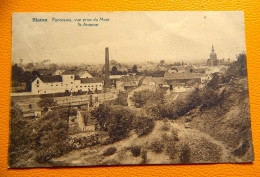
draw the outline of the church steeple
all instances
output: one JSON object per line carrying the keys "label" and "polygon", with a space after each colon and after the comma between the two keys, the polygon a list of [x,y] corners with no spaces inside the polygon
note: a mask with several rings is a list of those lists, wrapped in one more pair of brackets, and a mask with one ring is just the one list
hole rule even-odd
{"label": "church steeple", "polygon": [[214,47],[212,43],[212,50],[210,51],[214,52]]}

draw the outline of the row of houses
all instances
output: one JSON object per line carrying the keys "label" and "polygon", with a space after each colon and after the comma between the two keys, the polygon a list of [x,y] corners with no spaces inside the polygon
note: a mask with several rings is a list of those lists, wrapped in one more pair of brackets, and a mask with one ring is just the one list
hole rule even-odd
{"label": "row of houses", "polygon": [[59,75],[43,75],[37,76],[37,78],[32,82],[31,87],[31,92],[34,94],[48,94],[66,92],[66,91],[73,92],[81,92],[79,91],[86,92],[101,92],[103,88],[103,83],[102,79],[92,77],[88,72],[89,71],[86,71],[80,75],[75,75],[74,71],[66,71]]}

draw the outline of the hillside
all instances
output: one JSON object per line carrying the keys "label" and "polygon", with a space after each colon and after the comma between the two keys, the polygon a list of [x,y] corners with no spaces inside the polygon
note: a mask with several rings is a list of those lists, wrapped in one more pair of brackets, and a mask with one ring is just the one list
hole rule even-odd
{"label": "hillside", "polygon": [[[205,110],[201,110],[201,106],[199,106],[178,119],[174,120],[165,119],[156,121],[153,130],[150,134],[140,137],[132,130],[127,138],[109,145],[97,145],[92,147],[88,147],[80,150],[75,150],[65,155],[58,158],[52,159],[52,165],[62,166],[68,164],[72,166],[97,165],[139,164],[149,164],[192,163],[216,163],[239,162],[250,162],[253,158],[253,147],[251,143],[251,137],[250,116],[248,108],[249,104],[248,100],[247,85],[247,80],[245,79],[235,80],[221,86],[218,90],[220,95],[225,98],[222,103]],[[113,148],[113,152],[108,152]]]}

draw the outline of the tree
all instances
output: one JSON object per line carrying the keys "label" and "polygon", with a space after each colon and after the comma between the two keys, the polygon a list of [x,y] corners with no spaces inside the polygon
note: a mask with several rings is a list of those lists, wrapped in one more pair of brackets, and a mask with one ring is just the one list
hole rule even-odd
{"label": "tree", "polygon": [[37,70],[33,70],[35,71],[32,71],[32,75],[35,76],[40,76],[40,74]]}
{"label": "tree", "polygon": [[120,140],[127,136],[132,127],[132,123],[134,116],[132,112],[126,108],[122,106],[113,106],[106,104],[101,104],[91,112],[91,115],[97,119],[102,130],[107,131],[109,135],[113,142]]}
{"label": "tree", "polygon": [[137,67],[137,65],[133,65],[132,71],[133,73],[137,73],[138,72]]}
{"label": "tree", "polygon": [[39,107],[40,107],[46,112],[48,109],[57,105],[57,103],[54,99],[53,97],[46,97],[44,98],[43,98],[37,103]]}
{"label": "tree", "polygon": [[115,66],[113,66],[112,69],[111,74],[113,75],[117,75],[118,73],[117,67]]}
{"label": "tree", "polygon": [[27,71],[26,70],[23,74],[22,79],[22,81],[26,83],[26,86],[25,91],[31,91],[31,85],[32,79],[33,77],[31,72]]}
{"label": "tree", "polygon": [[165,60],[160,60],[160,65],[164,65],[165,64]]}
{"label": "tree", "polygon": [[22,111],[20,107],[19,106],[12,103],[10,113],[10,131],[9,152],[9,156],[8,160],[9,162],[9,166],[14,167],[22,167],[20,166],[23,165],[18,163],[22,160],[27,161],[28,160],[26,154],[31,151],[30,150],[34,148],[34,140],[33,127],[32,123],[28,120],[24,119]]}
{"label": "tree", "polygon": [[244,53],[240,53],[237,57],[237,61],[236,63],[238,67],[238,72],[239,76],[247,76],[247,67],[246,58],[246,54]]}
{"label": "tree", "polygon": [[65,118],[61,116],[63,111],[57,111],[51,111],[46,114],[38,121],[37,120],[36,129],[36,145],[35,149],[37,156],[36,155],[36,160],[41,163],[47,162],[51,160],[51,158],[60,156],[67,152],[71,150],[72,148],[68,146],[67,141],[66,141],[68,137],[68,127],[67,120],[66,116]]}
{"label": "tree", "polygon": [[22,82],[22,79],[23,69],[16,64],[15,64],[13,65],[12,66],[12,84],[15,86],[20,86]]}

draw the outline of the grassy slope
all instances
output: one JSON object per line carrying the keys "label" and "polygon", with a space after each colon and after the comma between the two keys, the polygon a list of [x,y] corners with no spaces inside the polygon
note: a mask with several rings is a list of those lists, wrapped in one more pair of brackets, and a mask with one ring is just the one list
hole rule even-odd
{"label": "grassy slope", "polygon": [[[176,121],[172,120],[157,121],[153,130],[150,134],[139,138],[133,130],[130,134],[129,137],[113,144],[109,145],[101,145],[73,151],[59,158],[53,159],[54,164],[63,165],[79,166],[92,165],[107,165],[130,164],[158,164],[181,163],[212,163],[243,162],[250,162],[253,158],[253,147],[251,143],[251,130],[247,83],[247,79],[243,78],[224,85],[218,90],[223,94],[224,100],[222,103],[211,108],[201,111],[197,108],[184,116],[177,119]],[[103,154],[109,147],[116,147],[117,151],[113,154],[105,157]],[[131,147],[141,147],[140,155],[134,156],[131,151]],[[188,120],[191,128],[184,128]]]}

